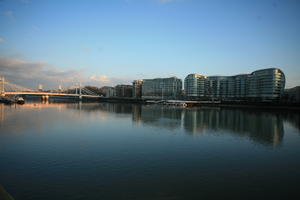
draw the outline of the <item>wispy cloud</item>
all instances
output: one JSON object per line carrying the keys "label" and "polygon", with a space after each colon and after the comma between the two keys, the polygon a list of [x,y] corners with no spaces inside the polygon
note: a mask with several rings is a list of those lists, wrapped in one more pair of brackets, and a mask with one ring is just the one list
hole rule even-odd
{"label": "wispy cloud", "polygon": [[96,76],[98,75],[94,75],[96,74],[90,76],[88,81],[87,82],[87,83],[92,85],[109,86],[114,86],[120,84],[131,84],[131,83],[133,79],[129,77],[110,77],[107,75],[104,74]]}
{"label": "wispy cloud", "polygon": [[65,87],[70,87],[75,85],[81,82],[85,85],[92,85],[100,87],[105,85],[112,86],[119,84],[127,84],[131,82],[131,78],[126,78],[110,77],[107,75],[96,75],[96,74],[89,76],[85,75],[83,70],[60,70],[50,65],[46,62],[36,62],[28,61],[23,59],[15,58],[0,57],[0,76],[4,76],[8,81],[30,88],[35,89],[38,84],[43,84],[45,89],[50,89],[57,88],[59,84]]}
{"label": "wispy cloud", "polygon": [[3,11],[2,14],[8,18],[13,19],[15,19],[14,14],[14,12],[10,10],[6,10],[8,11]]}
{"label": "wispy cloud", "polygon": [[51,66],[45,62],[35,62],[27,61],[22,59],[14,58],[10,58],[0,57],[0,75],[5,77],[6,79],[18,84],[31,88],[35,88],[38,83],[41,83],[47,86],[47,88],[56,88],[58,84],[64,84],[68,86],[72,85],[76,81],[83,80],[80,70],[72,70],[62,71],[55,68]]}
{"label": "wispy cloud", "polygon": [[40,27],[35,25],[33,25],[31,26],[33,30],[38,32],[41,31]]}
{"label": "wispy cloud", "polygon": [[28,4],[32,2],[29,0],[20,0],[21,3]]}
{"label": "wispy cloud", "polygon": [[81,47],[83,51],[87,52],[91,52],[92,51],[92,47],[88,46],[83,46]]}
{"label": "wispy cloud", "polygon": [[1,37],[0,38],[0,43],[7,41]]}
{"label": "wispy cloud", "polygon": [[160,3],[169,3],[174,1],[176,0],[159,0]]}

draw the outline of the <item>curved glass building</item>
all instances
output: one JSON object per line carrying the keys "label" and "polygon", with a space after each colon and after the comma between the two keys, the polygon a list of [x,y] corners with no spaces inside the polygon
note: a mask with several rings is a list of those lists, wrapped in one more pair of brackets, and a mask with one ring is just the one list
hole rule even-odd
{"label": "curved glass building", "polygon": [[278,99],[283,92],[285,87],[285,76],[283,72],[280,69],[276,68],[268,68],[270,69],[265,69],[254,71],[249,77],[249,83],[248,93],[247,97],[252,98],[274,99]]}
{"label": "curved glass building", "polygon": [[283,93],[285,86],[285,75],[280,69],[276,68],[269,68],[255,71],[250,74],[243,74],[232,76],[210,76],[206,77],[198,74],[189,74],[185,79],[185,93],[187,99],[199,99],[199,100],[207,98],[211,99],[226,100],[235,100],[266,101],[279,99],[280,95]]}

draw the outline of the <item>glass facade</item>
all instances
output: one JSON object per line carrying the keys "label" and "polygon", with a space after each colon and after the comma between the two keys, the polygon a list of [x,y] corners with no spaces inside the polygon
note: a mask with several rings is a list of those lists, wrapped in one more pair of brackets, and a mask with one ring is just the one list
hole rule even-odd
{"label": "glass facade", "polygon": [[133,86],[131,85],[117,85],[115,88],[115,93],[117,97],[132,97],[133,90]]}
{"label": "glass facade", "polygon": [[190,74],[185,78],[184,82],[184,86],[185,94],[190,99],[195,99],[199,97],[201,97],[205,95],[205,83],[206,77],[199,74]]}
{"label": "glass facade", "polygon": [[142,98],[145,99],[177,99],[180,97],[182,90],[182,81],[176,77],[172,77],[170,78],[163,78],[149,79],[145,79],[143,80],[142,89]]}
{"label": "glass facade", "polygon": [[275,68],[271,68],[273,69],[268,69],[258,70],[252,73],[249,79],[249,86],[248,97],[253,98],[263,98],[272,99],[280,97],[280,96],[283,92],[285,87],[285,76],[283,72],[279,69]]}
{"label": "glass facade", "polygon": [[278,99],[284,90],[285,84],[285,75],[280,69],[276,68],[270,68],[266,69],[258,70],[250,74],[243,74],[232,76],[212,76],[206,77],[201,75],[193,74],[188,75],[185,79],[185,90],[186,98],[189,99],[215,98],[222,100],[273,100]]}

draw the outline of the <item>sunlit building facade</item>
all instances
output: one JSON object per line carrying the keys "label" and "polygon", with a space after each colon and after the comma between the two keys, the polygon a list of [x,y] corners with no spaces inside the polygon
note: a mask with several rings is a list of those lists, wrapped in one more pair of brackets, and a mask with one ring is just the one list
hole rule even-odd
{"label": "sunlit building facade", "polygon": [[171,77],[169,78],[163,78],[149,79],[145,79],[143,80],[142,89],[142,98],[145,99],[177,99],[181,96],[182,90],[182,80],[176,77]]}
{"label": "sunlit building facade", "polygon": [[205,84],[207,77],[204,76],[199,74],[190,74],[185,78],[184,83],[184,89],[186,97],[188,97],[188,99],[196,99],[200,97],[204,97],[205,95]]}
{"label": "sunlit building facade", "polygon": [[141,98],[142,94],[142,88],[143,80],[134,80],[133,83],[133,97],[135,98],[139,98],[137,99]]}
{"label": "sunlit building facade", "polygon": [[193,74],[189,74],[185,79],[185,93],[187,99],[205,99],[228,100],[232,100],[263,101],[274,100],[279,99],[284,90],[285,86],[285,75],[280,69],[276,68],[269,68],[255,71],[250,74],[243,74],[232,76],[210,76],[206,77],[201,75]]}
{"label": "sunlit building facade", "polygon": [[254,72],[249,76],[249,80],[248,97],[253,98],[265,98],[270,99],[279,98],[282,93],[284,92],[285,84],[285,76],[283,72],[280,69],[276,68],[272,68],[270,69],[266,69],[258,70]]}

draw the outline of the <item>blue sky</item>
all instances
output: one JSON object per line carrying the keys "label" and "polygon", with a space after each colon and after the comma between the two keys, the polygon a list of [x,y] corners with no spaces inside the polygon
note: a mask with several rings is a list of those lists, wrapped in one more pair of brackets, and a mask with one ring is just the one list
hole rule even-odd
{"label": "blue sky", "polygon": [[176,76],[182,79],[190,73],[199,73],[205,75],[232,75],[242,73],[249,73],[260,68],[279,67],[284,71],[287,77],[287,87],[300,85],[300,0],[246,0],[240,1],[222,0],[86,0],[0,0],[0,72],[14,82],[32,87],[39,82],[53,86],[59,83],[64,84],[70,84],[80,80],[87,84],[104,85],[114,85],[122,82],[127,83],[134,79]]}

